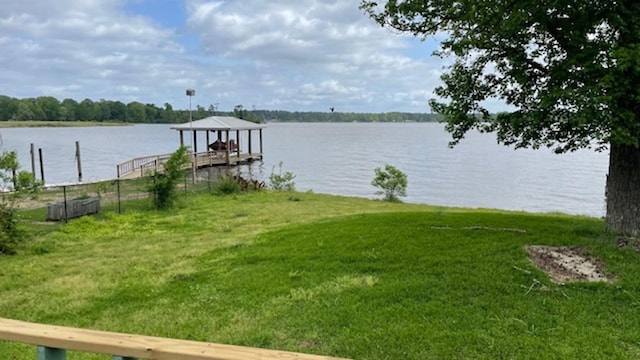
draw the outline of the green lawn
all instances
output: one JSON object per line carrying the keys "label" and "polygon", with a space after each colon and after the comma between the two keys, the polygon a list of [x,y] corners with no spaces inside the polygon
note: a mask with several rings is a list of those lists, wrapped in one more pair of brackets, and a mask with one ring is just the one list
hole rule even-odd
{"label": "green lawn", "polygon": [[[614,237],[605,233],[601,219],[568,216],[441,208],[305,193],[262,192],[229,197],[191,196],[179,208],[169,212],[143,211],[74,220],[59,226],[38,225],[37,237],[20,255],[0,258],[0,317],[68,326],[269,348],[362,359],[604,359],[631,359],[640,358],[640,253],[616,248]],[[617,280],[611,284],[577,283],[557,286],[529,263],[524,247],[533,244],[583,246],[590,254],[600,257]],[[0,342],[0,358],[33,359],[34,347]],[[73,359],[106,359],[95,355],[74,354]],[[525,232],[503,231],[507,228]]]}

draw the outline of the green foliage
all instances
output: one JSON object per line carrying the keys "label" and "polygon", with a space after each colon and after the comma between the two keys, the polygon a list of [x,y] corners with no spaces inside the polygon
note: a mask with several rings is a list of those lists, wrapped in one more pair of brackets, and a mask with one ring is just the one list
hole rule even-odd
{"label": "green foliage", "polygon": [[278,171],[276,174],[275,168],[277,167],[274,166],[271,173],[269,177],[270,187],[275,190],[286,191],[295,191],[295,182],[292,180],[297,176],[293,173],[288,171],[283,173],[282,168],[283,163],[284,162],[280,161],[278,167]]}
{"label": "green foliage", "polygon": [[20,170],[20,166],[16,151],[3,151],[0,155],[0,180],[2,183],[0,186],[3,193],[2,198],[3,202],[11,202],[12,204],[21,199],[26,195],[35,195],[41,190],[41,183],[35,179],[32,173]]}
{"label": "green foliage", "polygon": [[214,184],[211,191],[216,195],[226,195],[235,194],[243,192],[256,191],[260,191],[266,187],[265,183],[254,179],[246,179],[239,175],[232,175],[228,174],[220,177]]}
{"label": "green foliage", "polygon": [[241,186],[237,180],[234,177],[227,175],[222,176],[216,180],[212,187],[212,191],[214,195],[229,195],[243,192]]}
{"label": "green foliage", "polygon": [[27,234],[24,228],[19,224],[17,210],[9,205],[8,203],[0,203],[0,254],[10,255],[15,254],[18,248],[23,244],[27,237]]}
{"label": "green foliage", "polygon": [[163,107],[159,107],[154,104],[143,104],[135,102],[126,104],[119,101],[101,100],[96,102],[86,99],[79,103],[72,99],[65,99],[60,102],[56,98],[46,97],[40,97],[35,99],[16,99],[0,95],[0,121],[17,120],[33,121],[38,120],[71,121],[123,122],[142,123],[176,123],[188,121],[190,113],[195,120],[215,115],[220,116],[233,116],[257,123],[273,120],[284,122],[401,122],[409,121],[422,122],[433,122],[441,120],[441,115],[429,113],[412,113],[398,112],[376,113],[330,112],[309,112],[274,110],[245,109],[242,105],[236,105],[232,111],[220,111],[217,106],[212,104],[207,108],[197,105],[193,111],[185,110],[174,110],[170,103],[165,103]]}
{"label": "green foliage", "polygon": [[16,208],[19,201],[28,195],[34,195],[38,193],[41,186],[40,182],[36,181],[31,173],[24,171],[20,171],[20,167],[17,156],[17,152],[13,151],[4,151],[0,156],[0,181],[2,181],[2,200],[0,203],[0,254],[14,254],[27,238],[27,233],[20,225],[18,221],[18,216]]}
{"label": "green foliage", "polygon": [[184,175],[184,169],[191,162],[187,153],[187,147],[181,146],[172,154],[164,165],[164,171],[160,172],[156,171],[152,176],[149,176],[149,182],[147,189],[153,197],[154,205],[157,209],[166,209],[171,207],[174,203],[177,191],[176,187]]}
{"label": "green foliage", "polygon": [[[495,131],[500,142],[518,147],[554,146],[558,152],[571,151],[582,147],[601,146],[614,142],[638,146],[640,138],[640,122],[636,120],[640,103],[640,64],[638,58],[640,37],[638,23],[625,20],[640,18],[640,9],[635,2],[618,2],[611,0],[592,2],[568,0],[545,2],[529,0],[509,4],[496,0],[479,3],[454,1],[392,0],[381,3],[364,0],[360,6],[379,24],[421,37],[436,35],[445,37],[436,55],[455,56],[456,61],[442,77],[444,84],[436,89],[436,95],[445,101],[431,100],[432,109],[444,116],[454,144],[463,138],[465,133],[474,128],[484,131]],[[498,114],[494,119],[486,108],[485,101],[497,98],[512,106],[515,111]]]}
{"label": "green foliage", "polygon": [[[525,0],[508,2],[497,0],[482,1],[430,0],[390,0],[382,2],[361,0],[361,8],[378,23],[423,38],[434,35],[443,40],[436,55],[456,58],[441,78],[444,84],[434,90],[438,98],[430,101],[431,109],[445,117],[446,128],[452,135],[451,146],[457,144],[468,131],[495,132],[498,142],[518,148],[547,146],[560,153],[586,148],[609,149],[610,163],[606,186],[607,200],[607,226],[611,231],[640,236],[640,184],[637,180],[640,174],[640,30],[640,8],[637,1],[585,1],[567,0],[549,1]],[[509,105],[512,111],[491,115],[486,105],[497,100]]]}
{"label": "green foliage", "polygon": [[371,183],[374,186],[382,190],[375,193],[384,195],[384,200],[386,201],[399,202],[399,196],[406,196],[406,191],[408,183],[407,176],[401,171],[390,164],[386,164],[384,170],[378,167],[374,170],[375,176]]}

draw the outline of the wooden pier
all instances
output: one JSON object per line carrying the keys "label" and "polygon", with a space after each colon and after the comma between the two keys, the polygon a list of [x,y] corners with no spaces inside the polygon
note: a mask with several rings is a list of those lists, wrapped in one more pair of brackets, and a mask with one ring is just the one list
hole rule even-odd
{"label": "wooden pier", "polygon": [[[181,146],[185,146],[184,133],[191,133],[192,152],[190,156],[192,169],[223,165],[235,165],[256,160],[263,158],[262,131],[265,126],[264,124],[258,124],[231,117],[223,117],[213,116],[205,119],[177,125],[170,128],[179,132],[179,142]],[[171,154],[140,156],[117,165],[117,178],[124,179],[138,178],[157,171],[163,171],[165,162],[169,159]],[[198,152],[198,135],[204,133],[207,151]],[[253,136],[253,132],[258,132],[258,137]],[[258,144],[253,143],[258,140]]]}
{"label": "wooden pier", "polygon": [[[161,155],[153,155],[135,158],[117,165],[117,178],[122,179],[131,179],[143,177],[151,173],[164,171],[164,165],[172,154],[163,154]],[[190,168],[198,169],[208,167],[226,165],[236,165],[262,159],[263,153],[244,153],[228,154],[225,152],[202,152],[204,153],[190,154],[191,161]]]}

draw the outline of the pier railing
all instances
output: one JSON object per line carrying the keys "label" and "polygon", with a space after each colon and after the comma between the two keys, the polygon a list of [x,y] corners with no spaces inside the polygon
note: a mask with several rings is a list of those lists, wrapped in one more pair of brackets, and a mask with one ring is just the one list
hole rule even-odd
{"label": "pier railing", "polygon": [[164,164],[169,158],[172,154],[163,154],[161,155],[151,155],[142,157],[138,157],[117,165],[117,176],[118,178],[130,176],[133,174],[140,176],[144,176],[144,172],[150,170],[156,169]]}
{"label": "pier railing", "polygon": [[9,341],[29,344],[37,346],[37,360],[65,360],[67,350],[111,355],[113,360],[155,359],[162,360],[174,359],[193,360],[234,360],[251,359],[274,360],[280,359],[299,360],[328,360],[337,358],[299,353],[219,344],[166,338],[145,336],[40,324],[0,318],[0,339]]}
{"label": "pier railing", "polygon": [[[221,151],[207,151],[189,155],[191,160],[191,167],[199,168],[217,165],[232,164],[236,164],[262,158],[263,153],[244,153]],[[172,154],[163,154],[161,155],[153,155],[135,158],[117,165],[117,178],[136,178],[145,176],[148,171],[163,171],[164,165]]]}

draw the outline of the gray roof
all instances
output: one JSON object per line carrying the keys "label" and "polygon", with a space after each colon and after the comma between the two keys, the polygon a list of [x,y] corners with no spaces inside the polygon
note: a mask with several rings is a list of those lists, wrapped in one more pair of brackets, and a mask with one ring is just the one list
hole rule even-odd
{"label": "gray roof", "polygon": [[262,129],[266,127],[264,124],[259,124],[233,117],[221,116],[212,116],[199,120],[185,123],[169,127],[170,129],[179,130],[195,130],[199,131],[210,130],[247,130]]}

